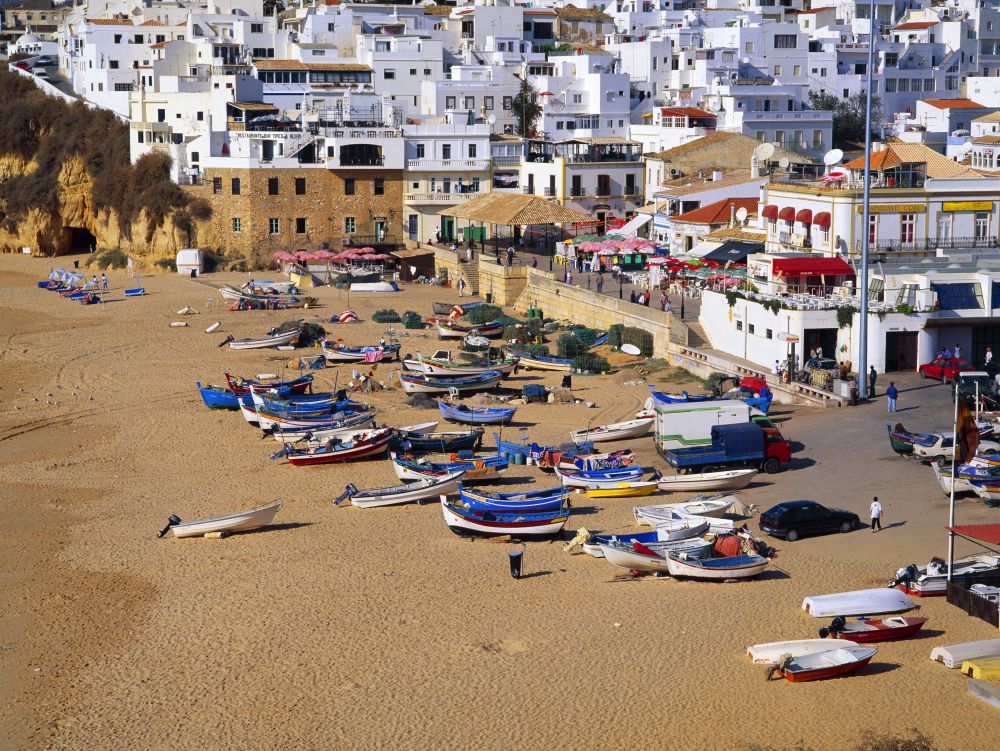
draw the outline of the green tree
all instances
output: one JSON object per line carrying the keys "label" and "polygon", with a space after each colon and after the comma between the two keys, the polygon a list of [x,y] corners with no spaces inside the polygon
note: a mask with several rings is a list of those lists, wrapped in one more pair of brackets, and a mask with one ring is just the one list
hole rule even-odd
{"label": "green tree", "polygon": [[[865,112],[867,98],[865,92],[859,92],[844,98],[828,93],[809,90],[808,95],[810,107],[815,110],[833,111],[833,141],[835,146],[840,147],[863,143],[865,139]],[[872,123],[874,128],[881,121],[882,115],[881,101],[877,96],[872,98]]]}
{"label": "green tree", "polygon": [[512,104],[512,114],[515,121],[515,132],[522,137],[531,137],[537,134],[535,125],[542,112],[542,107],[537,102],[537,93],[526,79],[522,79],[518,94],[514,98]]}

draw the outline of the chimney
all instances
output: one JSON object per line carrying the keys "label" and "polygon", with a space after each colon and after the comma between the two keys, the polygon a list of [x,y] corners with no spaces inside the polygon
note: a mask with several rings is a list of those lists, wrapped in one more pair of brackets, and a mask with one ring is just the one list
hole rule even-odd
{"label": "chimney", "polygon": [[735,213],[736,209],[735,202],[730,204],[730,222],[729,227],[732,228],[735,226]]}

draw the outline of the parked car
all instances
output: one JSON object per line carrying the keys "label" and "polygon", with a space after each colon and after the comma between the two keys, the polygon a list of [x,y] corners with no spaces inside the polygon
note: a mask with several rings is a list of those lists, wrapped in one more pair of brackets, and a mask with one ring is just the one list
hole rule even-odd
{"label": "parked car", "polygon": [[[949,433],[930,433],[926,443],[918,442],[913,444],[913,456],[925,463],[933,463],[942,464],[954,458],[954,450],[953,435]],[[981,440],[977,450],[977,454],[990,455],[1000,453],[1000,443],[990,440]]]}
{"label": "parked car", "polygon": [[975,367],[972,362],[964,358],[946,357],[940,357],[927,364],[920,365],[918,370],[921,378],[933,378],[945,382],[954,381],[961,371],[974,371]]}
{"label": "parked car", "polygon": [[34,67],[45,67],[52,66],[56,63],[53,58],[47,55],[43,55],[36,59],[34,63]]}
{"label": "parked car", "polygon": [[790,542],[794,542],[804,535],[818,534],[838,531],[847,533],[861,526],[860,518],[855,513],[839,509],[829,509],[813,501],[803,500],[781,502],[760,515],[760,529],[768,535],[783,538]]}
{"label": "parked car", "polygon": [[51,80],[49,75],[44,68],[35,68],[31,70],[32,74],[38,78],[45,80]]}
{"label": "parked car", "polygon": [[19,61],[14,64],[16,68],[23,70],[30,70],[30,67],[28,63],[21,61]]}
{"label": "parked car", "polygon": [[995,380],[986,370],[979,371],[964,371],[960,373],[955,383],[955,387],[963,401],[971,408],[975,407],[977,399],[980,403],[980,407],[989,411],[995,411],[998,405],[997,395],[995,389]]}
{"label": "parked car", "polygon": [[809,382],[813,370],[821,370],[828,371],[831,375],[835,377],[839,375],[839,365],[835,359],[823,357],[818,357],[806,360],[803,367],[797,374],[797,379],[801,382]]}

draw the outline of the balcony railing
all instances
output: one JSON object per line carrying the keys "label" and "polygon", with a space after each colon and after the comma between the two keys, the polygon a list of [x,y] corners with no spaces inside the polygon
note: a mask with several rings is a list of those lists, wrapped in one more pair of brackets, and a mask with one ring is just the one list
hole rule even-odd
{"label": "balcony railing", "polygon": [[572,197],[582,197],[586,194],[583,188],[571,188],[568,194]]}
{"label": "balcony railing", "polygon": [[473,192],[453,192],[445,193],[441,192],[427,193],[412,193],[404,194],[404,201],[411,203],[454,203],[463,202],[484,195],[480,192]]}
{"label": "balcony railing", "polygon": [[522,191],[524,194],[531,195],[535,193],[534,186],[527,185],[522,187]]}
{"label": "balcony railing", "polygon": [[[869,244],[870,252],[883,253],[932,252],[940,249],[944,250],[953,249],[995,249],[1000,247],[996,234],[991,236],[973,237],[930,238],[919,239],[909,242],[902,242],[897,239],[879,240]],[[855,252],[862,253],[863,241],[855,241]]]}
{"label": "balcony railing", "polygon": [[448,159],[444,160],[426,159],[419,158],[407,160],[407,169],[415,170],[430,169],[475,170],[488,170],[490,165],[490,160],[486,159]]}
{"label": "balcony railing", "polygon": [[384,166],[384,156],[373,157],[349,157],[340,159],[338,164],[342,167],[380,167]]}
{"label": "balcony railing", "polygon": [[614,153],[592,154],[569,154],[565,155],[566,161],[572,163],[597,163],[620,162],[637,162],[641,161],[641,154],[637,152],[618,152]]}
{"label": "balcony railing", "polygon": [[199,186],[204,184],[204,178],[202,174],[178,174],[177,185]]}
{"label": "balcony railing", "polygon": [[519,154],[517,155],[501,155],[492,157],[493,163],[496,166],[515,166],[520,164],[522,160],[522,156]]}
{"label": "balcony railing", "polygon": [[555,189],[551,187],[545,187],[543,190],[543,195],[547,197],[551,197],[555,195]]}

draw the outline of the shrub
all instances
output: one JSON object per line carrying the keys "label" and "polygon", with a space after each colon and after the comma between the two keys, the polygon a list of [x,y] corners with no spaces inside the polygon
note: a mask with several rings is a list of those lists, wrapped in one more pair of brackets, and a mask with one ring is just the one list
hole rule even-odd
{"label": "shrub", "polygon": [[641,355],[645,357],[652,357],[653,349],[653,334],[645,330],[633,327],[626,327],[622,334],[622,344],[632,344],[639,348]]}
{"label": "shrub", "polygon": [[622,338],[625,327],[623,324],[615,324],[608,328],[608,337],[609,335],[608,343],[615,348],[619,348],[623,342]]}
{"label": "shrub", "polygon": [[395,323],[403,321],[398,312],[392,309],[383,309],[375,312],[372,316],[372,321],[378,323]]}
{"label": "shrub", "polygon": [[176,272],[177,270],[176,264],[175,260],[171,259],[158,259],[154,262],[156,266],[165,270]]}
{"label": "shrub", "polygon": [[119,249],[111,249],[97,253],[90,265],[98,268],[109,269],[122,269],[127,267],[128,257],[124,252]]}
{"label": "shrub", "polygon": [[422,317],[414,311],[406,311],[403,316],[404,329],[423,329],[425,325]]}
{"label": "shrub", "polygon": [[582,371],[588,371],[592,373],[604,373],[610,371],[610,365],[606,359],[600,356],[585,352],[575,357],[572,362],[573,368]]}

